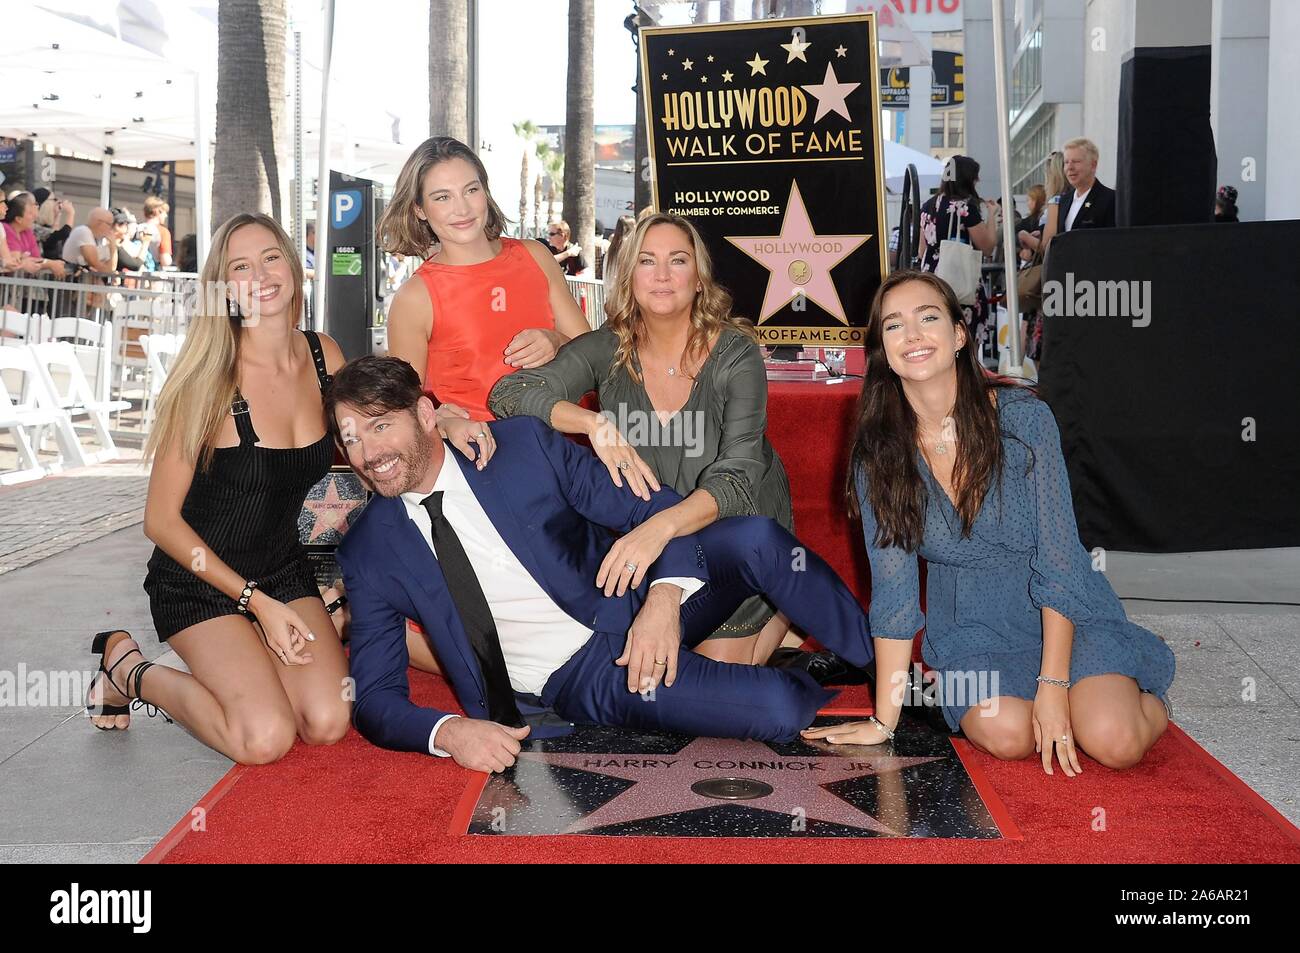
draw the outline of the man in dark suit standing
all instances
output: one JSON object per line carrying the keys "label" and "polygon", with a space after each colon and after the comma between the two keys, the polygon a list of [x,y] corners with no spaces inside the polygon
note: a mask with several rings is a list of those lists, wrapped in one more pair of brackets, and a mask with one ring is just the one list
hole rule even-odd
{"label": "man in dark suit standing", "polygon": [[1063,150],[1065,175],[1069,185],[1054,199],[1057,209],[1055,230],[1048,226],[1044,239],[1045,245],[1057,233],[1079,229],[1116,227],[1115,192],[1095,179],[1099,153],[1096,145],[1087,138],[1075,138],[1066,143]]}
{"label": "man in dark suit standing", "polygon": [[[326,417],[354,469],[377,493],[337,550],[351,609],[350,669],[355,685],[354,721],[365,738],[382,747],[448,756],[472,770],[501,771],[513,764],[523,738],[554,733],[578,722],[773,741],[793,741],[831,695],[801,670],[719,663],[691,651],[753,593],[763,593],[796,624],[853,665],[864,666],[875,656],[867,619],[855,598],[827,565],[774,520],[735,516],[670,541],[651,565],[612,564],[609,552],[613,539],[681,499],[667,487],[645,499],[614,483],[595,455],[526,415],[492,423],[473,435],[479,460],[472,462],[439,439],[435,410],[406,361],[366,356],[340,369],[326,395]],[[419,707],[409,700],[405,620],[420,622],[468,717]],[[881,700],[881,720],[897,722],[897,706]]]}

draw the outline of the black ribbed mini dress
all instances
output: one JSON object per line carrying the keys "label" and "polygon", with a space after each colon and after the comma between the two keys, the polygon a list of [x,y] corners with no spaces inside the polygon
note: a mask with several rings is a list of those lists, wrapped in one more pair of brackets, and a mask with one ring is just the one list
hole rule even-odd
{"label": "black ribbed mini dress", "polygon": [[[283,603],[320,594],[298,533],[297,520],[307,492],[326,475],[336,456],[329,432],[310,446],[291,448],[260,447],[247,405],[238,391],[231,408],[240,440],[238,445],[215,449],[209,468],[197,469],[181,510],[182,517],[219,558],[246,580],[256,580],[264,593]],[[191,626],[215,618],[239,613],[236,602],[155,547],[144,583],[160,642]],[[330,382],[318,334],[305,331],[322,391]]]}

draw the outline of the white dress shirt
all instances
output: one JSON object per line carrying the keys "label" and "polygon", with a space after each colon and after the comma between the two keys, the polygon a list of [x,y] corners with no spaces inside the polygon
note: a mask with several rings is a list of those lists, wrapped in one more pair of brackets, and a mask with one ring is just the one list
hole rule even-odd
{"label": "white dress shirt", "polygon": [[1091,188],[1081,193],[1076,191],[1066,218],[1065,230],[1067,231],[1073,228],[1074,221],[1083,206]]}
{"label": "white dress shirt", "polygon": [[[460,452],[445,442],[444,462],[431,492],[442,491],[442,513],[454,530],[472,566],[492,614],[512,688],[516,691],[539,696],[549,676],[566,663],[590,638],[594,632],[568,615],[555,603],[504,542],[474,494],[452,454]],[[401,495],[407,512],[436,557],[431,534],[431,517],[421,502],[428,494],[412,492]],[[682,602],[704,585],[702,580],[691,578],[662,578],[650,584],[671,583],[682,588]],[[430,753],[443,757],[449,756],[433,743],[439,728],[452,714],[439,719],[429,738]]]}

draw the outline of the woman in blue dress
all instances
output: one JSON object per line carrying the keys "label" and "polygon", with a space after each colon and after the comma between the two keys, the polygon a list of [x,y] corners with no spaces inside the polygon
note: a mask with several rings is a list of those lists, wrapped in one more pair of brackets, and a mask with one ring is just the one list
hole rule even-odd
{"label": "woman in blue dress", "polygon": [[[960,308],[948,285],[930,273],[896,272],[884,282],[875,297],[866,334],[868,360],[852,457],[850,505],[861,514],[872,574],[870,620],[877,654],[877,712],[870,720],[804,731],[805,736],[839,743],[876,744],[890,739],[899,716],[913,638],[924,627],[923,658],[937,675],[926,691],[935,691],[947,722],[979,748],[1001,759],[1022,759],[1037,751],[1048,774],[1054,757],[1069,777],[1079,772],[1078,749],[1112,769],[1138,764],[1169,724],[1165,696],[1174,676],[1174,654],[1155,634],[1127,620],[1121,603],[1080,542],[1056,423],[1049,407],[1030,392],[986,376],[972,351]],[[917,554],[928,563],[926,613],[920,607]]]}

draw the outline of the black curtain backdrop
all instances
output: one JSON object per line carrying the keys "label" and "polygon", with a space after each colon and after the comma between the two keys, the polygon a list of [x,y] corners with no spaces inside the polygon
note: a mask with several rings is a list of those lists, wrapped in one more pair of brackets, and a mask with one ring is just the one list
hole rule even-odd
{"label": "black curtain backdrop", "polygon": [[1116,225],[1125,226],[1213,222],[1217,161],[1210,116],[1211,48],[1207,46],[1184,47],[1137,48],[1123,61],[1120,88],[1116,191]]}
{"label": "black curtain backdrop", "polygon": [[[1086,545],[1126,551],[1173,552],[1300,546],[1300,270],[1296,266],[1300,221],[1070,231],[1054,239],[1046,264],[1044,290],[1072,278],[1077,296],[1089,281],[1150,282],[1150,324],[1135,328],[1131,316],[1045,316],[1040,390],[1058,418],[1082,540]],[[1255,440],[1242,439],[1253,420]]]}

